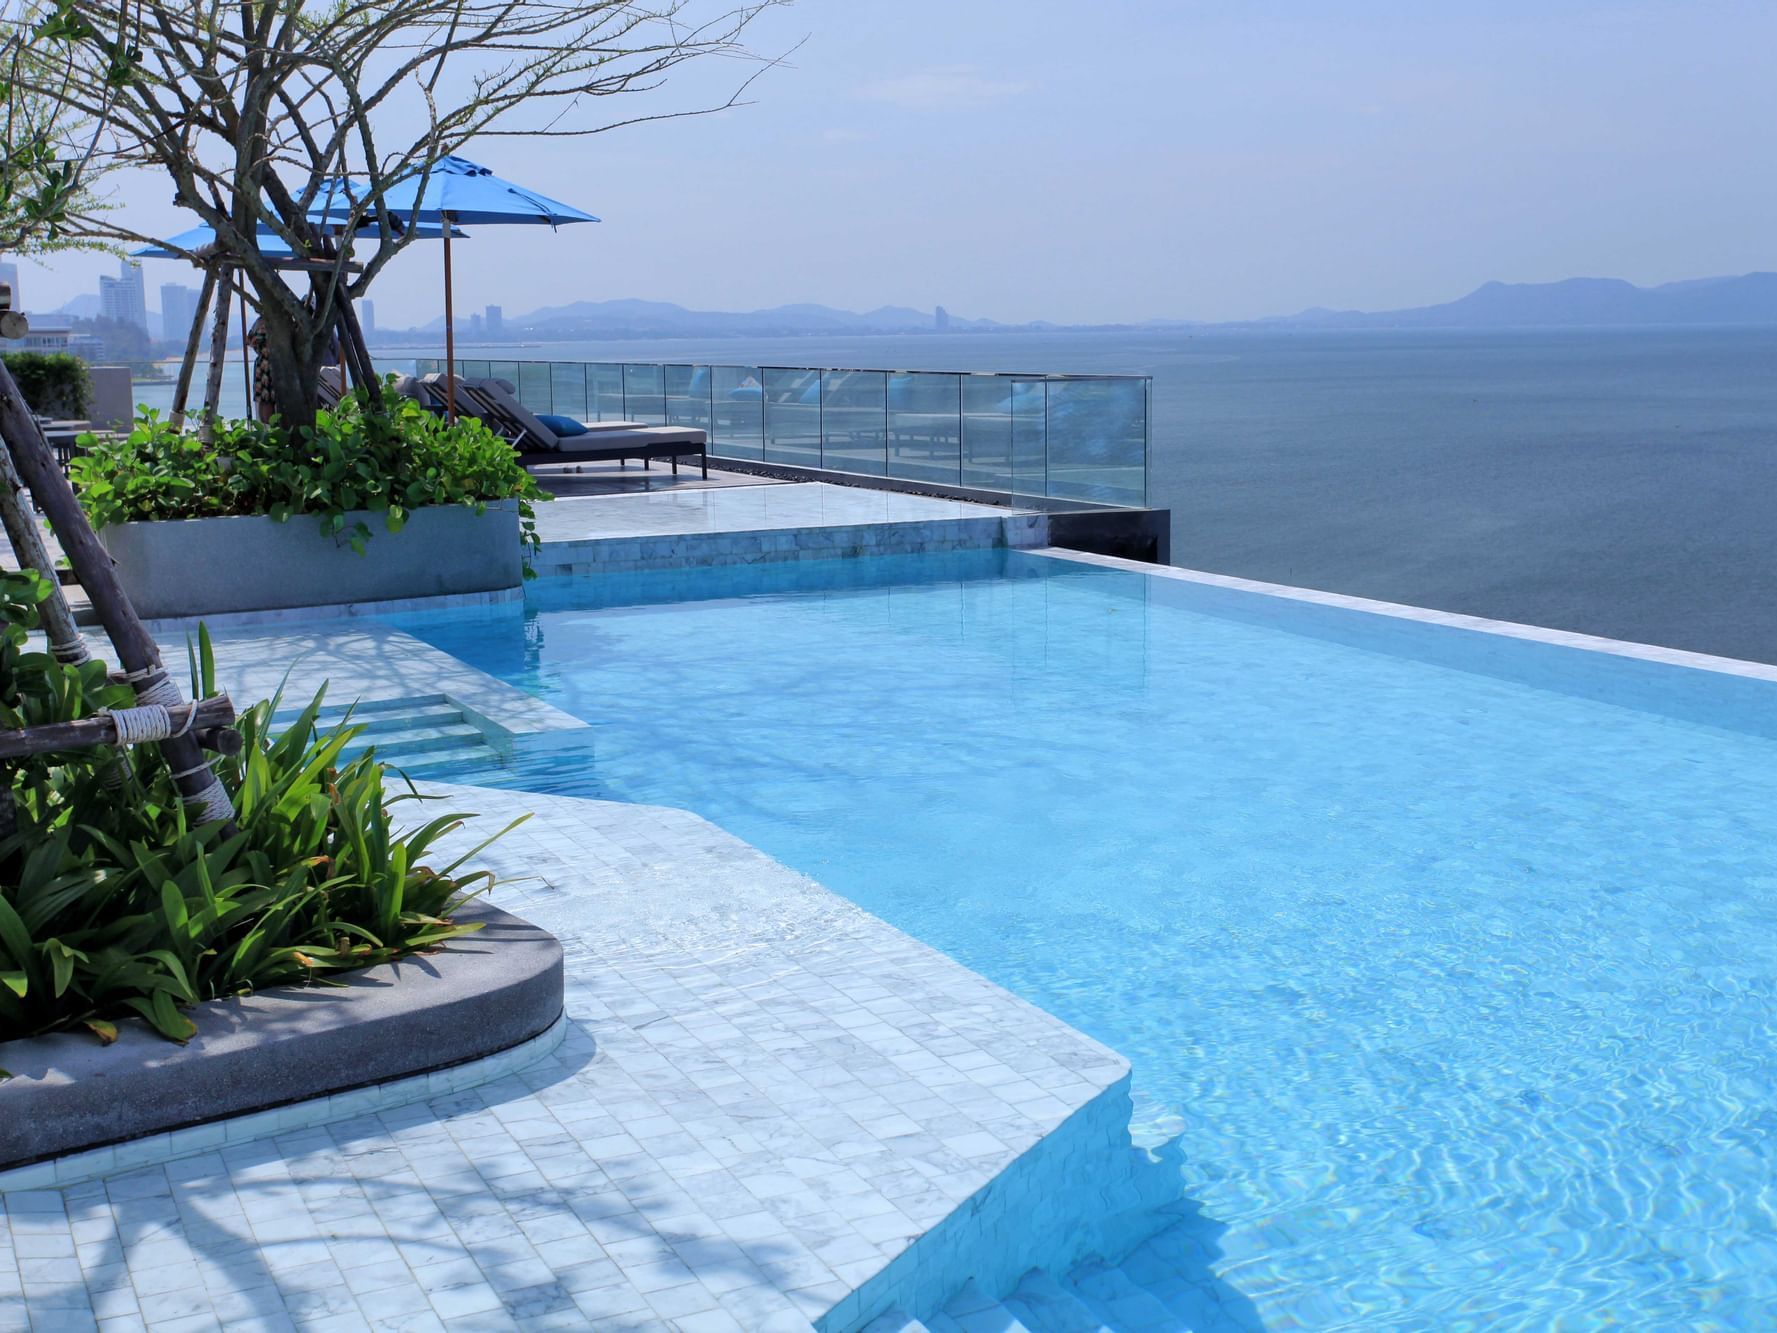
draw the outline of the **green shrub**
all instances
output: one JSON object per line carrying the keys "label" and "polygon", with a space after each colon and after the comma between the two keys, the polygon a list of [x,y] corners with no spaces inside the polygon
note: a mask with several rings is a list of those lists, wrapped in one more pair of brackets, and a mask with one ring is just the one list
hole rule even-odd
{"label": "green shrub", "polygon": [[[458,907],[493,884],[490,872],[460,873],[485,843],[437,870],[422,863],[437,841],[467,817],[450,813],[400,833],[394,809],[417,793],[390,793],[386,769],[369,753],[345,763],[340,754],[362,728],[319,729],[317,696],[292,725],[273,735],[274,698],[249,708],[237,724],[246,743],[238,756],[216,758],[215,766],[237,807],[237,825],[192,825],[156,746],[92,749],[0,765],[1,793],[13,800],[16,829],[0,839],[0,1041],[83,1025],[109,1041],[115,1017],[137,1014],[167,1038],[183,1041],[196,1031],[184,1006],[276,985],[311,982],[432,947],[477,927],[452,920]],[[85,714],[121,700],[96,664],[73,670],[27,648],[25,632],[47,587],[33,576],[0,575],[0,728]],[[201,636],[193,692],[213,692],[207,639]],[[112,787],[121,756],[124,783]]]}
{"label": "green shrub", "polygon": [[387,387],[359,390],[336,409],[319,413],[315,426],[293,431],[251,420],[217,421],[211,445],[175,429],[151,411],[143,414],[127,437],[108,442],[83,435],[84,454],[75,459],[69,474],[95,529],[131,521],[262,514],[282,521],[299,514],[318,514],[321,530],[363,553],[372,531],[364,522],[347,523],[347,514],[364,509],[380,513],[389,532],[399,531],[410,511],[423,506],[461,504],[481,511],[490,500],[517,499],[526,550],[537,546],[532,502],[548,498],[520,465],[513,448],[472,417],[449,424]]}
{"label": "green shrub", "polygon": [[28,407],[38,415],[63,419],[85,418],[91,402],[91,385],[86,362],[70,353],[9,352],[1,357],[18,385]]}

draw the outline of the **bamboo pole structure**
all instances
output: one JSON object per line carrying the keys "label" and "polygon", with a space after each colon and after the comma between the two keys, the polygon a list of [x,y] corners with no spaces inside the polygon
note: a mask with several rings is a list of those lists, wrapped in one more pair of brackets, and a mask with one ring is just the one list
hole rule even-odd
{"label": "bamboo pole structure", "polygon": [[169,421],[175,432],[182,428],[203,327],[216,291],[217,283],[217,269],[213,266],[206,266],[199,296],[187,340],[173,399]]}
{"label": "bamboo pole structure", "polygon": [[[10,452],[14,466],[52,526],[79,582],[85,589],[141,705],[156,704],[170,709],[184,706],[183,696],[164,668],[157,645],[142,624],[119,581],[109,554],[101,545],[9,373],[0,362],[0,440]],[[158,742],[182,798],[197,808],[200,820],[234,822],[232,801],[209,766],[197,737],[188,733]],[[226,328],[227,302],[221,303]]]}
{"label": "bamboo pole structure", "polygon": [[[59,751],[119,744],[118,725],[110,714],[100,713],[93,717],[14,730],[0,730],[0,760]],[[204,748],[222,750],[226,753],[238,753],[242,743],[241,734],[232,730],[235,713],[232,701],[225,695],[192,702],[169,710],[177,727],[190,732],[202,746],[207,739],[214,742]]]}
{"label": "bamboo pole structure", "polygon": [[[84,636],[75,623],[71,609],[58,580],[54,563],[39,527],[24,499],[24,484],[14,466],[10,449],[0,448],[0,518],[12,549],[23,567],[33,569],[51,583],[51,594],[39,607],[43,625],[53,656],[60,662],[75,666],[92,659],[92,654]],[[9,372],[5,389],[0,391],[12,392]]]}

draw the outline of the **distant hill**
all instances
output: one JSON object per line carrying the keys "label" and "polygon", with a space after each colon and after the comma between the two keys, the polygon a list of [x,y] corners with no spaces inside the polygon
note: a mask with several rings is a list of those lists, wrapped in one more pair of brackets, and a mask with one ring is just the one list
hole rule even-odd
{"label": "distant hill", "polygon": [[[778,336],[828,333],[858,334],[919,332],[935,330],[935,314],[904,307],[886,306],[860,313],[813,304],[793,304],[747,312],[696,311],[671,303],[630,299],[601,301],[577,301],[504,318],[505,334],[551,338],[611,338],[691,336]],[[997,327],[992,321],[950,317],[949,327],[954,330]],[[426,331],[442,331],[443,322],[441,318],[423,326]]]}
{"label": "distant hill", "polygon": [[1319,328],[1475,328],[1622,325],[1675,326],[1777,324],[1777,272],[1756,272],[1744,275],[1696,279],[1643,288],[1619,279],[1577,278],[1542,284],[1487,283],[1464,297],[1445,304],[1381,312],[1313,310],[1258,323]]}
{"label": "distant hill", "polygon": [[71,299],[55,310],[47,313],[79,318],[93,318],[99,315],[101,308],[100,298],[94,294],[82,294]]}
{"label": "distant hill", "polygon": [[[1376,312],[1316,308],[1285,316],[1230,322],[1160,319],[1131,324],[1065,325],[1039,320],[1016,325],[949,315],[946,327],[953,332],[1005,332],[1244,329],[1248,330],[1633,326],[1777,325],[1777,272],[1756,272],[1640,287],[1619,279],[1577,278],[1537,285],[1489,282],[1457,300],[1437,305]],[[936,331],[935,313],[887,305],[861,313],[814,304],[792,304],[745,312],[696,310],[666,302],[622,299],[552,305],[505,319],[503,336],[510,341],[539,340],[892,334]],[[442,333],[440,318],[412,332]],[[459,321],[459,335],[469,328],[467,319]]]}

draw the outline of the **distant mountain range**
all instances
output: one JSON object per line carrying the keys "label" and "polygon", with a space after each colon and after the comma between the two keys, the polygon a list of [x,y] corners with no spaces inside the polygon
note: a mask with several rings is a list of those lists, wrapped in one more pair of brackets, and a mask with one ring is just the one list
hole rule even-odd
{"label": "distant mountain range", "polygon": [[[1639,287],[1620,279],[1578,278],[1543,284],[1487,283],[1462,298],[1443,304],[1379,312],[1311,309],[1292,315],[1225,323],[1176,319],[1150,320],[1135,324],[1065,326],[1043,321],[1014,325],[889,305],[861,313],[814,304],[793,304],[746,312],[692,310],[672,303],[631,299],[572,302],[505,318],[503,332],[492,340],[614,339],[729,336],[763,337],[934,332],[1037,331],[1060,329],[1216,329],[1273,330],[1615,326],[1777,325],[1777,272],[1758,272]],[[91,317],[98,309],[97,296],[80,296],[56,313]],[[441,317],[411,332],[437,335],[444,328]],[[460,319],[459,335],[471,331],[468,319]],[[385,328],[384,337],[401,335]]]}
{"label": "distant mountain range", "polygon": [[[1777,273],[1757,272],[1639,287],[1619,279],[1578,278],[1538,285],[1490,282],[1458,300],[1438,305],[1378,312],[1313,309],[1288,316],[1224,323],[1184,320],[1153,320],[1134,325],[1062,326],[1046,321],[1015,325],[989,320],[946,316],[948,331],[1037,331],[1068,327],[1136,328],[1329,329],[1549,327],[1611,325],[1624,326],[1777,325]],[[935,314],[892,305],[861,313],[812,304],[788,305],[744,313],[689,310],[675,304],[637,300],[614,300],[551,306],[505,321],[507,336],[596,338],[699,336],[771,336],[930,332],[938,327]],[[435,320],[426,331],[442,332],[442,320]]]}
{"label": "distant mountain range", "polygon": [[[930,332],[939,328],[938,314],[904,307],[886,306],[860,313],[814,304],[792,304],[748,312],[696,311],[671,303],[631,299],[619,299],[550,306],[504,320],[505,335],[550,338],[606,338],[704,336],[780,336]],[[1007,327],[990,320],[972,320],[946,316],[945,325],[951,331]],[[422,327],[425,332],[443,332],[441,317]],[[459,319],[459,334],[465,323]]]}
{"label": "distant mountain range", "polygon": [[1477,328],[1630,325],[1671,326],[1777,324],[1777,272],[1756,272],[1744,275],[1696,279],[1643,288],[1619,279],[1579,278],[1540,284],[1487,283],[1465,296],[1445,304],[1381,312],[1307,310],[1295,315],[1252,322],[1248,325],[1338,329],[1367,328]]}

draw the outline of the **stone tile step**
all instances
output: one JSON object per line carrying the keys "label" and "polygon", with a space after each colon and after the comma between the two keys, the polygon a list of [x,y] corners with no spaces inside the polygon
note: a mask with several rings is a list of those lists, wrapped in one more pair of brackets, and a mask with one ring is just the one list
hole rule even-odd
{"label": "stone tile step", "polygon": [[929,1326],[916,1319],[909,1318],[904,1312],[897,1308],[884,1313],[864,1326],[860,1333],[930,1333]]}
{"label": "stone tile step", "polygon": [[1157,1333],[1162,1330],[1185,1332],[1191,1326],[1156,1296],[1138,1286],[1120,1268],[1092,1261],[1076,1269],[1067,1278],[1066,1287],[1110,1328],[1131,1333]]}
{"label": "stone tile step", "polygon": [[[323,725],[335,725],[349,713],[355,722],[366,722],[381,715],[410,713],[451,706],[443,694],[422,694],[372,701],[327,703],[318,713],[317,720]],[[273,721],[286,724],[294,721],[304,709],[301,704],[287,705],[274,712]]]}
{"label": "stone tile step", "polygon": [[1014,1292],[1003,1300],[1003,1304],[1021,1319],[1032,1333],[1117,1333],[1090,1308],[1051,1275],[1039,1269],[1034,1269],[1025,1275]]}
{"label": "stone tile step", "polygon": [[[412,712],[390,711],[329,718],[318,718],[319,726],[325,731],[346,723],[361,730],[364,736],[380,736],[417,727],[440,728],[467,725],[461,710],[446,704]],[[286,727],[296,720],[293,713],[285,720],[281,714],[274,717],[274,727]]]}
{"label": "stone tile step", "polygon": [[353,758],[373,748],[381,758],[391,761],[398,757],[475,745],[486,745],[481,731],[461,720],[460,715],[455,721],[441,725],[409,725],[391,728],[383,732],[359,736],[345,746],[341,754],[347,758]]}
{"label": "stone tile step", "polygon": [[499,755],[483,742],[406,756],[389,756],[386,761],[390,767],[414,778],[442,773],[449,775],[467,768],[484,768],[498,766],[501,762]]}
{"label": "stone tile step", "polygon": [[941,1314],[928,1322],[933,1333],[1032,1333],[1005,1304],[986,1296],[971,1280],[947,1305]]}

